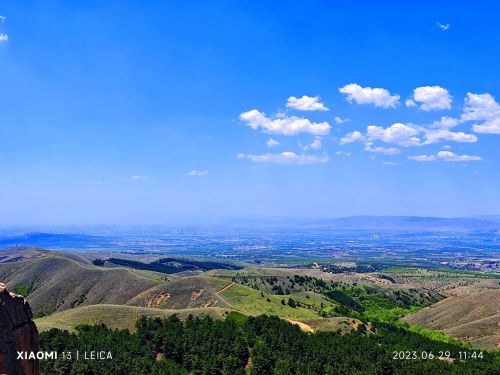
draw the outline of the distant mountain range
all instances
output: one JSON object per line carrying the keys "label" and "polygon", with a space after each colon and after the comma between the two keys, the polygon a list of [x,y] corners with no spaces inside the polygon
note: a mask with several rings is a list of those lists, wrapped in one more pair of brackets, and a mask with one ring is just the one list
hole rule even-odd
{"label": "distant mountain range", "polygon": [[82,233],[77,233],[79,229],[71,226],[72,233],[64,233],[64,229],[58,228],[57,233],[43,232],[31,232],[20,234],[22,230],[18,229],[13,236],[9,231],[0,232],[0,247],[19,246],[36,246],[50,248],[83,248],[108,247],[122,241],[126,238],[144,238],[148,236],[197,235],[209,236],[228,235],[235,232],[242,233],[247,232],[257,236],[261,231],[287,232],[291,230],[305,233],[309,232],[368,231],[418,234],[420,232],[441,232],[454,233],[489,232],[500,233],[500,216],[493,216],[457,218],[422,217],[408,216],[358,216],[352,217],[325,219],[256,219],[227,221],[221,224],[165,226],[158,225],[153,227],[139,226],[120,227],[106,226],[104,233],[98,231],[91,234],[80,234],[89,232],[82,228]]}
{"label": "distant mountain range", "polygon": [[35,232],[33,233],[28,233],[20,235],[10,236],[0,236],[0,247],[19,246],[57,247],[66,247],[70,248],[77,247],[84,247],[88,245],[100,245],[109,244],[109,239],[106,237],[86,235],[84,234],[64,234],[42,233]]}
{"label": "distant mountain range", "polygon": [[399,232],[404,231],[420,232],[424,231],[439,232],[453,232],[496,231],[500,230],[500,216],[461,218],[418,217],[410,216],[358,216],[352,217],[318,220],[304,222],[305,226],[311,228],[328,228],[340,230],[382,230]]}

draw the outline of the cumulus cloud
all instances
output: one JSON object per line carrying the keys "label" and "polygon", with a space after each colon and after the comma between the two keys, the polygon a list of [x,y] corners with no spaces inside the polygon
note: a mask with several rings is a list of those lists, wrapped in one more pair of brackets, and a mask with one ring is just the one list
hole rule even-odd
{"label": "cumulus cloud", "polygon": [[368,140],[365,144],[364,150],[368,152],[377,153],[381,153],[387,155],[395,155],[400,153],[399,149],[392,147],[373,146],[373,142],[369,141]]}
{"label": "cumulus cloud", "polygon": [[341,137],[340,144],[342,144],[342,145],[358,141],[361,141],[365,139],[365,138],[362,134],[362,133],[356,130],[347,134],[342,138]]}
{"label": "cumulus cloud", "polygon": [[0,15],[0,23],[1,23],[5,22],[6,18],[5,16]]}
{"label": "cumulus cloud", "polygon": [[456,126],[459,124],[459,120],[454,118],[443,116],[438,120],[433,122],[429,127],[431,128],[448,129]]}
{"label": "cumulus cloud", "polygon": [[398,163],[390,161],[383,161],[382,165],[383,164],[384,165],[393,166],[397,166],[398,164]]}
{"label": "cumulus cloud", "polygon": [[459,120],[444,117],[440,120],[435,122],[429,128],[412,124],[395,123],[390,126],[385,128],[380,126],[370,125],[367,128],[366,134],[364,135],[357,131],[348,134],[341,140],[341,144],[343,144],[365,139],[373,144],[374,142],[379,141],[404,147],[419,146],[437,143],[441,141],[450,141],[464,143],[473,143],[478,141],[478,137],[473,134],[467,134],[463,132],[454,132],[449,130],[449,127],[455,126]]}
{"label": "cumulus cloud", "polygon": [[405,105],[408,107],[416,107],[417,105],[414,100],[410,98],[405,101]]}
{"label": "cumulus cloud", "polygon": [[418,161],[434,161],[436,160],[436,156],[434,155],[417,155],[413,156],[409,156],[408,159]]}
{"label": "cumulus cloud", "polygon": [[487,120],[500,117],[500,106],[492,95],[488,93],[482,94],[474,94],[469,92],[466,97],[462,116],[462,120],[466,121],[473,120]]}
{"label": "cumulus cloud", "polygon": [[351,156],[351,152],[339,151],[337,151],[336,154],[338,156],[344,156],[346,157]]}
{"label": "cumulus cloud", "polygon": [[478,133],[489,134],[500,134],[500,118],[492,120],[482,123],[484,124],[474,124],[472,128],[474,132]]}
{"label": "cumulus cloud", "polygon": [[8,35],[4,33],[0,33],[0,42],[8,41]]}
{"label": "cumulus cloud", "polygon": [[439,23],[441,22],[436,22],[437,26],[443,31],[447,31],[450,27],[450,24],[449,23],[445,24]]}
{"label": "cumulus cloud", "polygon": [[453,132],[447,129],[437,129],[435,130],[427,130],[425,134],[426,139],[423,145],[436,143],[440,141],[450,141],[462,143],[473,143],[478,141],[478,137],[473,134],[467,134],[463,132]]}
{"label": "cumulus cloud", "polygon": [[421,103],[419,108],[425,111],[451,109],[452,98],[447,89],[438,86],[424,86],[415,88],[413,92],[413,98],[406,101],[406,106],[415,106],[419,103]]}
{"label": "cumulus cloud", "polygon": [[303,150],[306,151],[310,149],[317,150],[321,149],[322,145],[321,139],[319,137],[315,137],[315,139],[309,144],[303,147]]}
{"label": "cumulus cloud", "polygon": [[286,135],[288,136],[303,133],[307,133],[315,135],[325,135],[329,134],[331,127],[328,122],[319,122],[321,123],[312,122],[308,119],[295,116],[282,116],[273,119],[266,116],[263,112],[254,109],[240,114],[239,118],[248,126],[255,130],[261,129],[266,133]]}
{"label": "cumulus cloud", "polygon": [[376,107],[389,108],[395,108],[399,103],[400,95],[392,95],[387,89],[379,88],[363,87],[355,83],[351,83],[339,89],[340,93],[344,94],[349,102],[355,102],[358,104],[371,104]]}
{"label": "cumulus cloud", "polygon": [[317,155],[297,154],[293,152],[289,151],[284,152],[275,154],[271,153],[267,153],[259,155],[249,154],[245,154],[241,153],[236,156],[240,159],[248,159],[253,162],[266,163],[285,164],[296,165],[301,165],[319,163],[324,163],[329,161],[329,158],[327,154]]}
{"label": "cumulus cloud", "polygon": [[419,134],[419,130],[411,126],[400,123],[395,123],[389,127],[385,128],[378,126],[371,125],[367,127],[367,137],[371,140],[377,140],[382,141],[386,143],[392,143],[397,144],[404,147],[420,145],[421,141],[417,136]]}
{"label": "cumulus cloud", "polygon": [[500,106],[491,94],[487,93],[483,94],[479,94],[467,93],[463,112],[461,117],[462,121],[474,121],[479,122],[472,125],[473,132],[487,134],[500,134]]}
{"label": "cumulus cloud", "polygon": [[421,155],[411,156],[407,158],[417,161],[430,161],[441,160],[447,162],[454,162],[475,161],[479,161],[483,159],[479,156],[465,155],[458,155],[450,151],[440,151],[435,155]]}
{"label": "cumulus cloud", "polygon": [[202,177],[208,175],[209,172],[206,170],[199,170],[193,169],[195,170],[191,170],[188,174],[188,176],[195,177]]}
{"label": "cumulus cloud", "polygon": [[350,120],[351,119],[343,118],[342,118],[338,116],[337,115],[334,119],[335,123],[339,125],[345,123],[349,122]]}
{"label": "cumulus cloud", "polygon": [[483,159],[479,156],[463,155],[458,155],[450,151],[439,151],[437,155],[437,157],[441,160],[449,162],[473,161],[479,161]]}
{"label": "cumulus cloud", "polygon": [[266,143],[267,147],[270,148],[277,146],[281,143],[272,138],[270,138]]}
{"label": "cumulus cloud", "polygon": [[292,96],[288,98],[286,106],[288,108],[304,111],[326,111],[330,110],[323,104],[325,103],[320,102],[320,96],[310,97],[305,95],[299,98]]}

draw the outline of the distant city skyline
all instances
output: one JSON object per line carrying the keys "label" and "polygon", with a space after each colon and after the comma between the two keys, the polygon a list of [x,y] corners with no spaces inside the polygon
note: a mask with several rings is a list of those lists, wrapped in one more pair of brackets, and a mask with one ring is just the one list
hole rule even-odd
{"label": "distant city skyline", "polygon": [[138,1],[89,1],[84,4],[62,3],[3,4],[0,8],[0,165],[0,225],[162,224],[180,220],[271,217],[288,218],[329,218],[365,215],[459,217],[500,214],[500,62],[498,13],[500,6],[492,2],[457,3],[451,8],[431,1],[417,5],[361,2],[355,4],[296,1],[287,3],[182,2]]}

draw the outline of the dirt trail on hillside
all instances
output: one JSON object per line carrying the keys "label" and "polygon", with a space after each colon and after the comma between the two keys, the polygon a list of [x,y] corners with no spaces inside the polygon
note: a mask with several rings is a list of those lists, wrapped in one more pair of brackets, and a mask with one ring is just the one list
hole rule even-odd
{"label": "dirt trail on hillside", "polygon": [[301,329],[302,331],[307,332],[314,332],[314,329],[310,326],[307,324],[302,322],[289,319],[286,320],[292,324],[298,325]]}
{"label": "dirt trail on hillside", "polygon": [[236,284],[237,283],[233,282],[232,283],[223,288],[217,292],[216,291],[216,295],[220,296],[220,294],[227,290]]}

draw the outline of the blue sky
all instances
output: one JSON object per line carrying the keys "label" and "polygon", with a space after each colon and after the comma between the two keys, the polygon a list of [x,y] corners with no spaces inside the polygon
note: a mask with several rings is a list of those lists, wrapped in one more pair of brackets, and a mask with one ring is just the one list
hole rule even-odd
{"label": "blue sky", "polygon": [[500,214],[500,91],[499,6],[492,2],[454,2],[453,8],[434,1],[411,6],[392,2],[260,1],[169,2],[125,0],[73,2],[53,1],[1,2],[0,11],[0,224],[163,223],[178,217],[246,217],[250,216],[329,217],[356,215],[418,215],[455,216]]}

